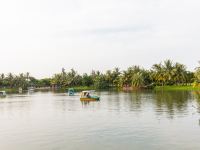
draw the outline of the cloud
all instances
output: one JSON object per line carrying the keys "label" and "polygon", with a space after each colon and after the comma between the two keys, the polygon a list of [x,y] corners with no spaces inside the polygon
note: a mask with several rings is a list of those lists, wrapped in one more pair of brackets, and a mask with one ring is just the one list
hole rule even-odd
{"label": "cloud", "polygon": [[[163,59],[171,58],[186,64],[191,69],[195,68],[199,59],[200,22],[198,18],[200,4],[199,0],[167,0],[155,0],[151,1],[147,0],[100,0],[60,0],[56,1],[52,0],[37,0],[33,1],[19,0],[0,1],[0,42],[1,40],[0,49],[1,54],[0,59],[3,62],[9,62],[6,66],[2,66],[0,72],[24,72],[28,71],[39,77],[50,75],[64,67],[69,68],[73,67],[81,72],[88,72],[92,69],[96,69],[103,70],[118,66],[124,69],[129,66],[135,64],[141,65],[145,67],[149,67],[154,63],[159,62]],[[52,67],[45,67],[48,65]]]}

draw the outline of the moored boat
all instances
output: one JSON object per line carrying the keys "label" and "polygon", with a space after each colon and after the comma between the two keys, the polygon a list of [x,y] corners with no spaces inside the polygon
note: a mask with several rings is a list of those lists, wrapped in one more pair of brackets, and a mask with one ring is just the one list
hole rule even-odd
{"label": "moored boat", "polygon": [[95,95],[90,94],[94,91],[82,91],[81,93],[80,100],[83,101],[96,101],[100,100],[100,97]]}
{"label": "moored boat", "polygon": [[29,87],[28,88],[28,92],[29,92],[31,93],[35,91],[35,87],[31,87],[33,86]]}
{"label": "moored boat", "polygon": [[69,88],[68,91],[68,95],[70,96],[74,96],[75,92],[73,88]]}
{"label": "moored boat", "polygon": [[0,97],[6,97],[6,92],[4,91],[0,91]]}
{"label": "moored boat", "polygon": [[20,88],[18,90],[19,93],[22,94],[23,90],[20,86]]}

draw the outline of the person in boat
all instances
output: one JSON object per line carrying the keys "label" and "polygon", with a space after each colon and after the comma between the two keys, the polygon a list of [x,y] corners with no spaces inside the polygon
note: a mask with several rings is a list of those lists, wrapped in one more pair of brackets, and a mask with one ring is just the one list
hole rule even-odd
{"label": "person in boat", "polygon": [[87,98],[90,98],[90,94],[89,91],[86,95]]}

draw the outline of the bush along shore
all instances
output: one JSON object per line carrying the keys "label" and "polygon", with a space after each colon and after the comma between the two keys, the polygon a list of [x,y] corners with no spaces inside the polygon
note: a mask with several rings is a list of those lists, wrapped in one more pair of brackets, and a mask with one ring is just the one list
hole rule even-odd
{"label": "bush along shore", "polygon": [[81,75],[73,69],[67,71],[63,68],[61,72],[54,74],[51,78],[37,79],[35,77],[31,76],[29,72],[16,75],[11,73],[7,74],[1,73],[0,76],[0,86],[1,90],[5,90],[10,91],[15,90],[21,87],[24,91],[29,87],[34,87],[40,89],[46,89],[50,88],[57,89],[62,89],[66,90],[67,88],[74,87],[76,91],[95,89],[108,89],[112,88],[127,90],[144,89],[167,90],[200,90],[200,64],[192,71],[187,70],[186,66],[183,64],[169,60],[166,60],[160,63],[155,64],[149,69],[145,69],[139,66],[132,66],[125,70],[120,70],[119,68],[115,68],[112,70],[108,70],[103,73],[99,71],[91,71],[91,73],[85,73]]}

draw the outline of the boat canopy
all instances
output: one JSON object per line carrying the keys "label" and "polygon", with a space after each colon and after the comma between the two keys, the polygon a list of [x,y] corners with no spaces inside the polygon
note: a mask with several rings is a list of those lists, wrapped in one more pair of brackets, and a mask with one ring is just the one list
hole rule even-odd
{"label": "boat canopy", "polygon": [[68,91],[68,95],[70,96],[74,96],[75,90],[73,88],[69,88]]}
{"label": "boat canopy", "polygon": [[96,91],[94,90],[90,90],[86,91],[82,91],[82,93],[91,93]]}
{"label": "boat canopy", "polygon": [[100,98],[100,97],[92,94],[90,94],[96,90],[91,90],[89,91],[83,91],[82,90],[80,99],[83,100],[99,100]]}
{"label": "boat canopy", "polygon": [[6,94],[6,92],[4,91],[0,91],[0,96],[5,96]]}

